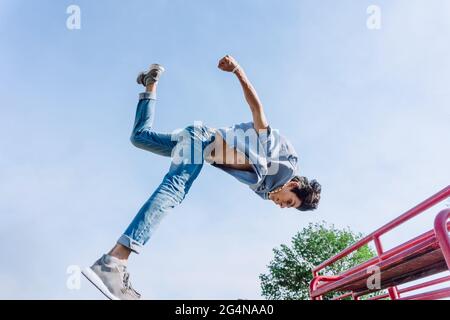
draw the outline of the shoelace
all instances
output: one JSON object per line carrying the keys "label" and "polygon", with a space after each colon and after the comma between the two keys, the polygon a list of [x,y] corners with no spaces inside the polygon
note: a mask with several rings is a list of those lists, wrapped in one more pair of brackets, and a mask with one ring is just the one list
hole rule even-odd
{"label": "shoelace", "polygon": [[126,270],[126,267],[123,267],[123,271],[122,269],[123,275],[123,284],[125,288],[126,291],[130,291],[139,297],[140,297],[140,295],[132,286],[131,282],[129,281],[130,275]]}

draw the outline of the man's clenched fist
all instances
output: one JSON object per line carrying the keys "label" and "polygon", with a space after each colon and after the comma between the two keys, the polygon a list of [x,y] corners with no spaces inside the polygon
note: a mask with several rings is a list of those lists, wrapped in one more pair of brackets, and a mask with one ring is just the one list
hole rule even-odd
{"label": "man's clenched fist", "polygon": [[236,69],[239,65],[237,61],[231,56],[229,55],[227,55],[219,61],[219,63],[218,68],[219,68],[224,71],[229,72],[231,72]]}

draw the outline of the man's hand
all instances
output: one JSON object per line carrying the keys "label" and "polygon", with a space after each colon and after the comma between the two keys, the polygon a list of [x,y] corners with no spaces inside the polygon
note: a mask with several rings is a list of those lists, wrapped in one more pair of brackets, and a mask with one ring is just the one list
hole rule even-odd
{"label": "man's hand", "polygon": [[229,55],[227,55],[219,61],[218,68],[226,72],[231,72],[236,69],[235,68],[239,66],[238,62],[231,56]]}

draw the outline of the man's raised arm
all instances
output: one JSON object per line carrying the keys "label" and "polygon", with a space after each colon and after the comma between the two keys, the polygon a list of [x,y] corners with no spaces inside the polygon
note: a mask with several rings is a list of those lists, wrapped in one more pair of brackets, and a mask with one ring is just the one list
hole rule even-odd
{"label": "man's raised arm", "polygon": [[268,122],[266,118],[262,104],[257,94],[255,89],[247,77],[244,71],[233,57],[228,55],[220,60],[218,67],[222,70],[227,72],[231,72],[235,73],[239,80],[243,89],[246,100],[249,106],[252,113],[254,125],[255,129],[259,132],[268,128]]}

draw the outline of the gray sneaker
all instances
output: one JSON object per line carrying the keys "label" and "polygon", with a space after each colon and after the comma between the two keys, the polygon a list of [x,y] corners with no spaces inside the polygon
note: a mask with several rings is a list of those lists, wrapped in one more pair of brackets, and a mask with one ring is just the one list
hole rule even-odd
{"label": "gray sneaker", "polygon": [[84,269],[82,273],[88,280],[108,298],[111,300],[138,300],[142,297],[138,292],[133,289],[129,280],[129,274],[126,270],[126,265],[112,260],[115,259],[107,255],[103,255],[99,260],[95,262],[93,266]]}
{"label": "gray sneaker", "polygon": [[137,83],[144,86],[147,86],[153,83],[158,82],[161,76],[165,71],[164,67],[158,64],[152,64],[148,70],[149,71],[142,72],[138,75],[137,79]]}

